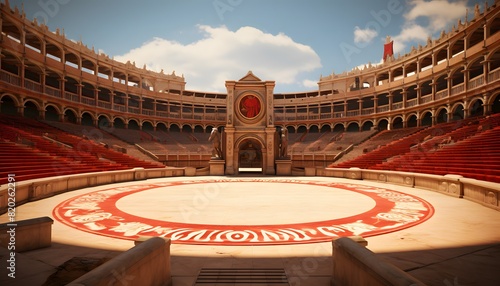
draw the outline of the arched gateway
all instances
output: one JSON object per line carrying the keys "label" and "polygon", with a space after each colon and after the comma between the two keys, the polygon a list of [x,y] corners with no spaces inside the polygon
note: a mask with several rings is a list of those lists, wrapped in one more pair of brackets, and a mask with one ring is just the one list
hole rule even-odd
{"label": "arched gateway", "polygon": [[[273,103],[274,81],[262,81],[250,71],[244,77],[237,81],[226,81],[227,95],[227,116],[222,138],[223,159],[215,158],[211,161],[211,173],[232,175],[247,171],[260,172],[267,175],[278,174],[276,164],[279,154],[279,140],[276,127],[274,123]],[[212,172],[215,168],[219,171]]]}

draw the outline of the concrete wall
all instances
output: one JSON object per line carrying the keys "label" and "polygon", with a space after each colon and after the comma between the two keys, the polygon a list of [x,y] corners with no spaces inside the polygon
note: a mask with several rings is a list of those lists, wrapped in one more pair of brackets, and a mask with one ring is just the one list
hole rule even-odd
{"label": "concrete wall", "polygon": [[[307,172],[292,170],[292,176],[316,176],[345,178],[349,179],[374,181],[397,185],[401,185],[439,192],[454,197],[467,199],[476,202],[493,209],[500,210],[500,184],[464,178],[460,176],[452,175],[443,176],[426,174],[362,169],[356,168],[345,169],[341,168],[307,168]],[[16,182],[14,191],[7,185],[0,186],[0,214],[6,213],[14,200],[17,206],[26,202],[41,199],[72,190],[107,184],[156,178],[180,176],[198,176],[209,175],[208,170],[198,170],[190,167],[186,168],[166,167],[167,168],[150,169],[136,168],[131,170],[89,173],[32,180],[21,182]]]}
{"label": "concrete wall", "polygon": [[411,286],[426,285],[405,272],[391,264],[379,259],[375,254],[348,237],[343,237],[333,241],[333,268],[331,284],[333,286],[368,285],[373,286],[385,286],[389,285],[400,286]]}
{"label": "concrete wall", "polygon": [[465,178],[458,175],[444,175],[446,176],[415,173],[377,170],[368,170],[356,168],[351,168],[347,169],[341,168],[317,168],[314,175],[318,176],[346,178],[348,179],[373,181],[422,189],[438,192],[456,198],[462,198],[476,202],[493,209],[500,210],[500,184]]}
{"label": "concrete wall", "polygon": [[23,181],[16,181],[15,184],[8,184],[0,186],[0,214],[8,212],[10,207],[11,211],[15,212],[15,207],[27,202],[46,198],[57,194],[79,189],[101,185],[124,182],[166,177],[172,177],[190,175],[196,174],[194,168],[180,168],[166,167],[164,168],[150,169],[136,168],[128,170],[88,173],[65,176],[61,176],[39,179]]}
{"label": "concrete wall", "polygon": [[0,224],[0,246],[16,252],[22,252],[51,246],[51,235],[53,220],[49,217],[40,217],[31,219],[23,220]]}
{"label": "concrete wall", "polygon": [[153,237],[137,245],[87,273],[67,285],[74,286],[79,286],[84,285],[93,286],[116,285],[146,285],[155,286],[172,285],[171,275],[170,254],[170,240],[157,237]]}

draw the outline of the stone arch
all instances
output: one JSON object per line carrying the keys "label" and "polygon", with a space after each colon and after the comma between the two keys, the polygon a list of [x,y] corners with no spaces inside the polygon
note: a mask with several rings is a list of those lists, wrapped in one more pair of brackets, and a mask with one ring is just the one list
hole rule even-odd
{"label": "stone arch", "polygon": [[339,123],[335,124],[335,125],[333,129],[334,132],[344,132],[345,130],[345,125],[342,123]]}
{"label": "stone arch", "polygon": [[461,120],[465,119],[464,104],[461,102],[456,102],[450,109],[451,117],[451,121],[454,121]]}
{"label": "stone arch", "polygon": [[203,126],[199,125],[195,125],[193,131],[195,133],[205,133],[205,128]]}
{"label": "stone arch", "polygon": [[324,133],[327,132],[331,132],[332,130],[331,126],[329,125],[331,124],[323,124],[320,129],[320,132]]}
{"label": "stone arch", "polygon": [[138,120],[134,118],[130,118],[129,120],[128,118],[128,129],[136,130],[140,130],[141,128],[141,127]]}
{"label": "stone arch", "polygon": [[264,171],[264,167],[266,164],[266,157],[265,142],[259,136],[253,135],[249,135],[238,138],[234,143],[234,148],[236,156],[234,156],[234,166],[238,166],[238,172],[242,171],[246,168],[253,168],[260,169],[261,173]]}
{"label": "stone arch", "polygon": [[487,104],[490,106],[491,106],[491,113],[495,114],[496,113],[500,113],[500,97],[499,99],[500,92],[497,92],[489,97]]}
{"label": "stone arch", "polygon": [[296,130],[296,133],[303,133],[307,132],[307,127],[304,125],[299,125]]}
{"label": "stone arch", "polygon": [[18,99],[14,96],[10,94],[4,94],[0,96],[0,113],[3,114],[15,115],[19,114],[17,112],[19,104]]}
{"label": "stone arch", "polygon": [[418,126],[418,121],[417,114],[415,113],[411,113],[406,116],[406,126],[407,128],[416,127]]}
{"label": "stone arch", "polygon": [[320,130],[319,129],[318,125],[313,125],[309,126],[308,132],[311,133],[319,133]]}
{"label": "stone arch", "polygon": [[169,131],[172,132],[181,132],[181,130],[180,126],[176,123],[171,123],[169,127]]}
{"label": "stone arch", "polygon": [[95,126],[94,121],[95,123],[95,115],[87,111],[83,111],[81,115],[81,125],[88,126]]}
{"label": "stone arch", "polygon": [[105,114],[101,114],[98,116],[97,125],[99,129],[107,129],[112,127],[113,126],[111,118],[107,115]]}
{"label": "stone arch", "polygon": [[475,98],[471,100],[468,107],[468,113],[469,117],[473,117],[480,116],[484,115],[484,108],[483,99],[481,98]]}
{"label": "stone arch", "polygon": [[348,124],[346,130],[348,132],[356,132],[360,130],[360,127],[358,122],[354,121],[349,123]]}
{"label": "stone arch", "polygon": [[378,130],[388,130],[389,124],[389,123],[388,119],[384,118],[382,118],[378,120],[377,125]]}
{"label": "stone arch", "polygon": [[432,126],[433,124],[433,118],[432,120],[433,115],[431,111],[429,110],[425,110],[427,111],[423,111],[420,116],[420,125],[423,126]]}
{"label": "stone arch", "polygon": [[[470,59],[468,59],[467,70],[469,74],[469,78],[467,79],[471,80],[479,76],[483,76],[485,71],[484,70],[484,66],[482,62],[483,62],[485,57],[481,55]],[[470,87],[468,88],[473,88],[471,87]]]}
{"label": "stone arch", "polygon": [[168,130],[167,124],[163,122],[157,122],[156,125],[156,130],[159,131],[167,132]]}
{"label": "stone arch", "polygon": [[63,114],[63,118],[64,122],[68,122],[76,124],[79,122],[78,113],[77,111],[71,108],[67,107],[66,109],[65,107]]}
{"label": "stone arch", "polygon": [[28,99],[24,101],[23,106],[24,106],[23,115],[25,117],[35,119],[39,119],[40,117],[40,112],[42,109],[40,105],[37,101],[30,99]]}
{"label": "stone arch", "polygon": [[115,116],[113,119],[113,126],[114,128],[125,129],[126,125],[125,123],[126,121],[123,117],[119,116]]}
{"label": "stone arch", "polygon": [[445,107],[441,107],[437,109],[435,113],[435,123],[444,123],[448,122],[448,109]]}
{"label": "stone arch", "polygon": [[187,133],[192,133],[193,131],[193,130],[192,126],[188,124],[184,124],[183,126],[182,124],[182,128],[181,131]]}
{"label": "stone arch", "polygon": [[391,129],[400,129],[404,128],[404,120],[402,115],[397,115],[392,118]]}
{"label": "stone arch", "polygon": [[486,57],[486,60],[488,64],[488,72],[490,72],[500,67],[500,59],[499,61],[500,55],[500,47],[497,48],[492,50],[491,50]]}
{"label": "stone arch", "polygon": [[374,126],[374,124],[372,120],[366,120],[366,121],[362,123],[361,128],[361,130],[366,131],[367,131],[371,130]]}
{"label": "stone arch", "polygon": [[47,104],[45,107],[45,114],[44,116],[45,120],[52,121],[59,121],[60,119],[61,113],[59,109],[56,105],[52,104]]}
{"label": "stone arch", "polygon": [[154,131],[155,129],[155,128],[152,122],[148,120],[143,120],[142,125],[142,130],[145,131]]}

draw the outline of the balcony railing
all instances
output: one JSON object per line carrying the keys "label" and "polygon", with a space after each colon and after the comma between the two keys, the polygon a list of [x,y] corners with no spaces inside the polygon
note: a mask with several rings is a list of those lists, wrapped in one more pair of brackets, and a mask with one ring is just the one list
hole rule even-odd
{"label": "balcony railing", "polygon": [[82,96],[81,101],[82,103],[90,106],[95,106],[96,104],[96,100],[94,99],[83,97]]}
{"label": "balcony railing", "polygon": [[404,108],[403,107],[403,102],[396,102],[398,103],[393,103],[392,106],[392,110],[396,110]]}
{"label": "balcony railing", "polygon": [[482,86],[484,83],[484,77],[485,76],[481,75],[475,78],[470,80],[468,85],[468,89],[473,89]]}
{"label": "balcony railing", "polygon": [[407,107],[412,107],[418,105],[418,99],[416,98],[408,100],[407,99],[406,106]]}
{"label": "balcony railing", "polygon": [[16,75],[9,73],[5,71],[1,71],[0,74],[0,79],[4,82],[6,82],[13,85],[20,86],[20,77]]}
{"label": "balcony railing", "polygon": [[79,102],[79,96],[76,94],[69,92],[65,92],[64,97],[64,99],[74,102]]}
{"label": "balcony railing", "polygon": [[57,89],[49,86],[45,86],[45,92],[47,95],[59,98],[62,98],[62,94],[60,89]]}
{"label": "balcony railing", "polygon": [[99,101],[98,104],[99,107],[106,109],[111,109],[111,103],[107,102]]}
{"label": "balcony railing", "polygon": [[451,95],[455,95],[463,92],[465,88],[465,87],[464,83],[462,83],[452,87],[451,90]]}
{"label": "balcony railing", "polygon": [[347,111],[347,116],[349,117],[353,116],[351,117],[358,116],[360,114],[359,110],[355,110],[353,111]]}
{"label": "balcony railing", "polygon": [[24,86],[26,89],[41,93],[42,93],[42,85],[40,83],[26,79],[25,78],[24,85]]}
{"label": "balcony railing", "polygon": [[153,110],[151,110],[143,109],[142,112],[143,115],[153,116],[155,115],[155,111]]}
{"label": "balcony railing", "polygon": [[362,115],[369,115],[373,114],[375,109],[373,108],[364,108],[366,109],[362,109],[361,112]]}
{"label": "balcony railing", "polygon": [[446,89],[436,92],[435,97],[436,100],[440,99],[445,98],[448,96],[448,91],[449,90]]}
{"label": "balcony railing", "polygon": [[126,112],[126,107],[122,105],[114,104],[113,106],[113,110],[121,112]]}
{"label": "balcony railing", "polygon": [[390,106],[387,105],[383,106],[377,107],[377,113],[380,113],[389,111],[389,107]]}
{"label": "balcony railing", "polygon": [[490,83],[499,79],[500,77],[500,68],[498,68],[495,70],[490,72],[488,76],[488,82]]}
{"label": "balcony railing", "polygon": [[432,101],[432,94],[427,95],[423,96],[422,96],[420,100],[420,103],[423,104],[428,103]]}
{"label": "balcony railing", "polygon": [[140,109],[135,107],[128,107],[128,111],[129,113],[140,114]]}

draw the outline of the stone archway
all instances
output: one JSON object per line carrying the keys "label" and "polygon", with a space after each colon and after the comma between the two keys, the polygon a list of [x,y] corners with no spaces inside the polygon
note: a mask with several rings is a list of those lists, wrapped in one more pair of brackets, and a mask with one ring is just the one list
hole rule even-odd
{"label": "stone archway", "polygon": [[263,163],[263,156],[262,147],[261,143],[257,140],[252,138],[248,138],[243,140],[239,145],[238,154],[238,173],[245,172],[258,172],[262,173],[264,164]]}

